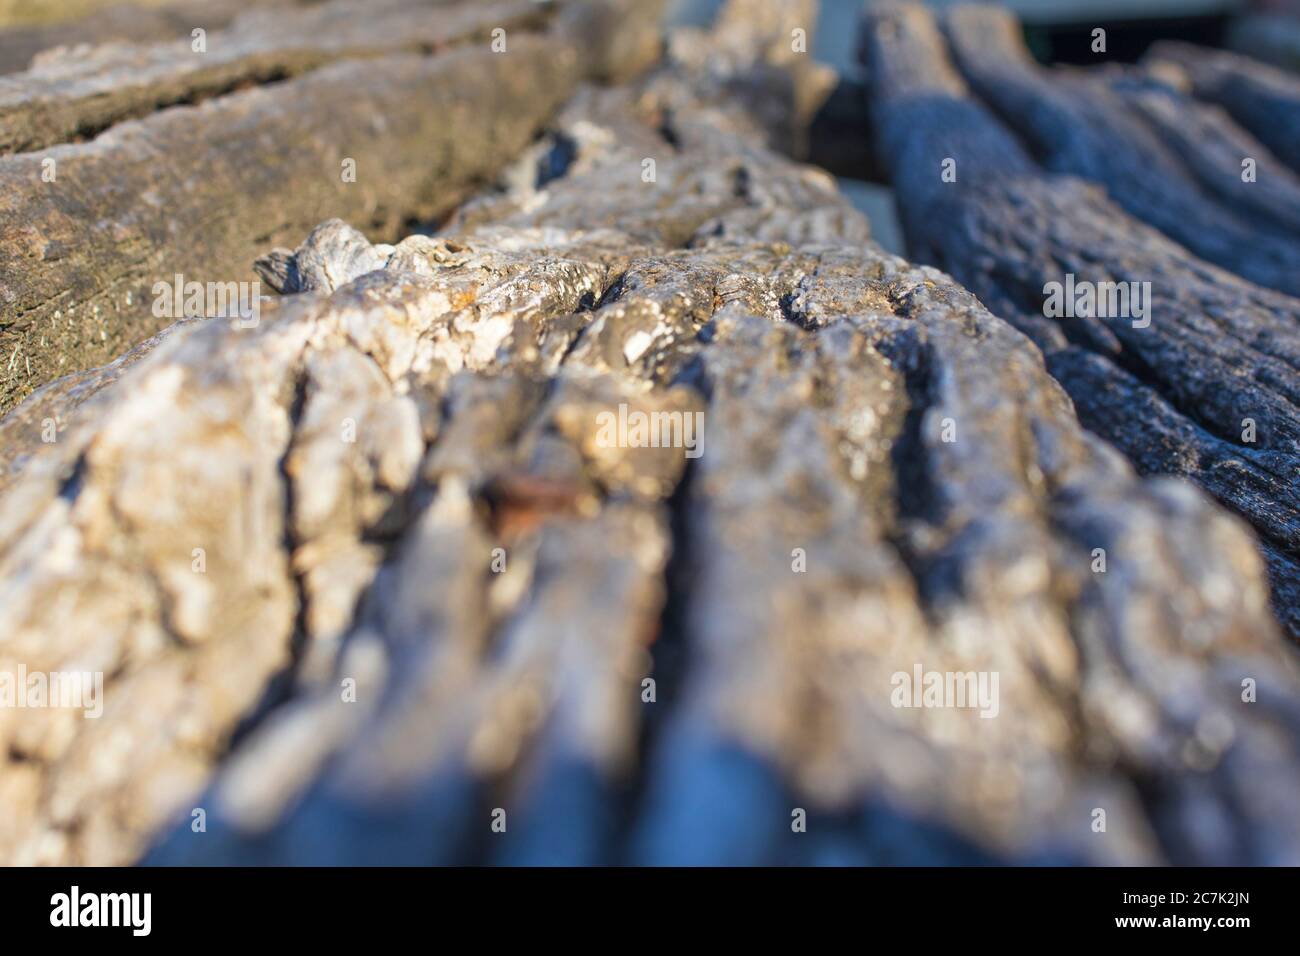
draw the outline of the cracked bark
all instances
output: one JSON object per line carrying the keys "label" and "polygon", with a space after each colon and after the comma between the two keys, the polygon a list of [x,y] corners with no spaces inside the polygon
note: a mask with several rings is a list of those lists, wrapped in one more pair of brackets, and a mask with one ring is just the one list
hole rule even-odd
{"label": "cracked bark", "polygon": [[[1300,499],[1295,478],[1300,471],[1300,302],[1251,284],[1211,265],[1130,216],[1089,183],[1041,171],[994,115],[970,93],[948,58],[945,42],[929,13],[901,5],[868,22],[866,38],[878,101],[878,129],[905,210],[908,241],[918,257],[947,269],[998,313],[1013,321],[1039,344],[1053,373],[1067,388],[1083,423],[1117,445],[1145,472],[1182,474],[1194,479],[1252,524],[1265,543],[1278,615],[1294,638],[1299,631],[1293,572],[1300,554]],[[1136,328],[1129,317],[1044,317],[1046,283],[1063,281],[1068,272],[1088,281],[1150,282],[1150,327]],[[950,157],[957,160],[958,182],[941,182],[941,162]],[[1255,443],[1243,440],[1246,418],[1259,425]]]}
{"label": "cracked bark", "polygon": [[[100,653],[110,674],[103,719],[52,724],[4,711],[0,859],[21,862],[294,863],[575,862],[1285,862],[1300,858],[1295,669],[1269,615],[1264,566],[1245,527],[1184,482],[1143,478],[1082,426],[1035,345],[941,272],[882,253],[828,176],[774,154],[772,113],[744,109],[780,71],[779,44],[724,16],[714,34],[681,34],[664,69],[625,89],[581,91],[496,189],[463,206],[442,233],[379,246],[337,221],[258,263],[283,296],[253,330],[215,321],[180,324],[115,368],[50,387],[32,406],[64,408],[69,422],[53,446],[17,429],[0,433],[12,474],[0,497],[0,655],[50,669]],[[999,714],[893,706],[893,675],[915,668],[1000,674]],[[704,414],[702,455],[601,441],[599,412],[629,409]],[[111,775],[93,756],[108,735],[119,742]],[[193,537],[210,542],[206,575],[192,572]],[[1259,704],[1241,702],[1242,678],[1259,680]],[[793,809],[808,810],[808,834],[791,833]],[[190,808],[207,810],[207,832],[190,829]],[[493,809],[507,810],[507,833],[491,833]],[[1108,811],[1107,833],[1091,832],[1096,807]]]}
{"label": "cracked bark", "polygon": [[[293,241],[331,214],[346,216],[375,238],[396,238],[407,221],[428,221],[446,213],[526,145],[587,72],[609,69],[582,51],[593,39],[578,4],[543,35],[516,31],[503,55],[482,44],[429,57],[398,55],[329,65],[291,81],[237,93],[117,125],[93,140],[0,159],[0,230],[0,292],[7,312],[0,333],[0,411],[54,377],[103,364],[171,321],[152,314],[153,285],[179,274],[198,282],[252,280],[251,261],[278,242]],[[637,31],[638,19],[607,21],[608,29]],[[342,159],[356,161],[356,182],[343,182]],[[42,182],[45,159],[56,160],[56,182]],[[633,71],[647,62],[629,56],[620,67]],[[218,203],[225,214],[214,221],[211,210]],[[601,44],[619,39],[596,31]]]}
{"label": "cracked bark", "polygon": [[[1202,184],[1179,151],[1165,143],[1132,103],[1143,95],[1118,70],[1105,73],[1043,68],[1035,64],[1024,43],[1016,17],[1004,8],[972,5],[955,7],[945,18],[947,40],[955,63],[973,89],[1022,138],[1048,171],[1084,177],[1103,186],[1111,199],[1131,215],[1151,225],[1202,258],[1260,284],[1292,294],[1300,293],[1300,234],[1294,223],[1244,213],[1237,202]],[[1240,184],[1240,157],[1230,175]]]}

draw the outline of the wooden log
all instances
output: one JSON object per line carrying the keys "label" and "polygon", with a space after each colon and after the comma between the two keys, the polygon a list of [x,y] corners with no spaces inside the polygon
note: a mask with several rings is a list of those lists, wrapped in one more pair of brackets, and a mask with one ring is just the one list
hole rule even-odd
{"label": "wooden log", "polygon": [[[1182,482],[1139,479],[1118,455],[1084,431],[1034,346],[945,275],[882,253],[825,173],[792,164],[765,145],[770,116],[716,96],[717,61],[674,58],[643,84],[579,94],[500,192],[466,206],[444,234],[381,247],[335,222],[261,265],[286,294],[255,329],[213,320],[178,326],[76,408],[55,443],[4,433],[30,450],[0,499],[0,657],[40,670],[84,660],[108,673],[99,723],[57,712],[0,711],[4,862],[125,862],[173,863],[818,862],[821,832],[839,833],[838,855],[866,861],[1283,862],[1300,859],[1298,716],[1284,704],[1300,686],[1269,615],[1263,566],[1244,527]],[[900,699],[916,671],[983,679],[983,701]],[[652,444],[610,427],[639,413],[676,425],[674,440]],[[733,70],[730,85],[770,76],[758,36]],[[118,747],[112,766],[91,757],[110,734]],[[1240,701],[1243,678],[1260,681],[1259,704]]]}
{"label": "wooden log", "polygon": [[0,83],[0,153],[25,152],[89,138],[117,123],[177,104],[191,104],[243,87],[291,78],[335,61],[441,50],[450,46],[488,40],[492,29],[530,31],[544,24],[549,11],[525,0],[478,4],[449,4],[428,0],[386,0],[360,5],[354,0],[332,0],[319,6],[252,12],[236,19],[228,28],[203,37],[204,49],[196,51],[190,37],[163,44],[113,44],[44,59],[39,65]]}
{"label": "wooden log", "polygon": [[251,261],[278,242],[294,241],[328,215],[346,215],[376,238],[396,238],[403,222],[430,220],[444,214],[530,140],[583,76],[585,35],[561,28],[537,36],[515,31],[504,55],[479,44],[430,57],[396,56],[333,64],[286,83],[252,89],[117,125],[90,142],[0,159],[0,297],[0,411],[56,376],[101,364],[175,319],[154,314],[158,283],[252,281]]}
{"label": "wooden log", "polygon": [[[1254,215],[1203,186],[1177,151],[1169,146],[1133,108],[1112,80],[1082,71],[1049,71],[1035,64],[1026,47],[1016,17],[1004,8],[967,4],[950,10],[945,17],[946,31],[955,62],[976,93],[1027,140],[1030,150],[1053,172],[1076,175],[1099,183],[1115,203],[1203,258],[1255,282],[1293,295],[1300,292],[1300,232]],[[1239,158],[1236,175],[1242,177]]]}
{"label": "wooden log", "polygon": [[1237,54],[1166,41],[1153,46],[1143,61],[1181,79],[1196,97],[1221,106],[1293,170],[1300,171],[1300,81],[1295,76]]}
{"label": "wooden log", "polygon": [[1116,84],[1117,91],[1184,161],[1188,170],[1208,192],[1258,221],[1288,232],[1300,232],[1300,177],[1271,153],[1268,148],[1232,121],[1223,110],[1196,100],[1157,79],[1126,78]]}
{"label": "wooden log", "polygon": [[[253,0],[176,0],[163,6],[142,6],[132,3],[119,3],[68,22],[0,27],[0,75],[26,71],[43,53],[61,48],[84,48],[112,42],[149,43],[187,38],[196,27],[214,31],[224,27],[253,4]],[[270,0],[258,6],[287,5],[299,0]]]}
{"label": "wooden log", "polygon": [[[908,239],[917,254],[942,266],[1037,341],[1054,373],[1066,385],[1083,421],[1124,450],[1144,472],[1181,474],[1195,479],[1250,522],[1275,557],[1275,605],[1293,637],[1299,637],[1293,587],[1285,585],[1284,567],[1300,558],[1300,499],[1296,478],[1300,471],[1300,303],[1219,270],[1124,213],[1098,190],[1081,181],[1039,171],[990,112],[970,95],[951,65],[936,25],[926,12],[904,6],[871,21],[866,32],[878,99],[879,137],[889,148],[895,184],[907,216]],[[1080,283],[1149,283],[1149,326],[1129,315],[1071,314],[1048,318],[1049,286],[1075,274]],[[954,158],[960,173],[956,184],[941,180],[944,159]]]}

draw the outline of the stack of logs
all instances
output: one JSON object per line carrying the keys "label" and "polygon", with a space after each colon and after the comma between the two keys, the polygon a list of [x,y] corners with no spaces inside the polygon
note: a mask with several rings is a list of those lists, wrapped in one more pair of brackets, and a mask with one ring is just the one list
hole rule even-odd
{"label": "stack of logs", "polygon": [[[196,54],[193,39],[46,52],[0,85],[0,673],[103,673],[103,714],[0,706],[0,863],[1300,863],[1300,397],[1300,82],[1232,54],[1158,47],[1145,64],[1066,73],[1037,66],[1000,10],[872,4],[862,23],[868,127],[895,189],[913,262],[884,253],[827,172],[795,163],[836,80],[799,43],[816,25],[813,0],[728,0],[711,26],[659,33],[657,5],[633,0],[332,0],[233,13]],[[1150,325],[1119,317],[1045,318],[1043,290],[1069,273],[1084,281],[1151,282]],[[153,287],[174,277],[263,283],[258,319],[155,315]],[[607,421],[637,415],[703,423],[693,449],[608,440]],[[995,692],[983,708],[898,694],[917,674],[976,675]]]}

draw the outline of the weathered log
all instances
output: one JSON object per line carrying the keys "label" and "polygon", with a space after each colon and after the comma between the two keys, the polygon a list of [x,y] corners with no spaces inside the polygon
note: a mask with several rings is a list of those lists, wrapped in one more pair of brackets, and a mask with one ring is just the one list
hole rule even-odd
{"label": "weathered log", "polygon": [[[261,265],[286,294],[255,329],[208,320],[177,326],[77,405],[57,441],[27,454],[0,499],[0,659],[50,671],[76,660],[108,674],[99,722],[51,711],[0,711],[0,860],[128,862],[154,841],[148,862],[635,862],[874,861],[1284,862],[1300,859],[1295,671],[1269,617],[1262,564],[1242,526],[1184,483],[1137,478],[1121,458],[1083,430],[1032,344],[941,273],[883,254],[825,174],[791,164],[766,148],[772,115],[719,96],[710,45],[681,41],[665,69],[629,89],[582,92],[500,192],[463,208],[446,233],[380,248],[335,222]],[[985,708],[899,706],[897,677],[917,670],[1001,679]],[[679,415],[674,448],[607,434],[601,412]],[[729,87],[768,82],[771,48],[750,32],[750,53],[725,67]],[[1243,678],[1260,682],[1259,703],[1241,700]],[[111,738],[115,761],[95,759]]]}
{"label": "weathered log", "polygon": [[[396,56],[330,65],[292,81],[249,90],[119,124],[90,142],[0,159],[0,405],[1,412],[51,378],[103,363],[174,319],[155,315],[156,285],[181,274],[185,281],[230,283],[252,278],[251,261],[278,242],[293,241],[330,214],[347,216],[379,239],[396,238],[404,222],[430,220],[445,213],[529,141],[584,75],[588,34],[561,26],[540,36],[515,32],[505,53],[494,53],[486,43],[430,57]],[[53,169],[55,182],[42,180]]]}
{"label": "weathered log", "polygon": [[[163,6],[141,6],[135,3],[122,2],[68,22],[20,26],[0,27],[0,75],[26,71],[42,53],[63,56],[66,49],[82,49],[109,42],[130,43],[160,42],[190,37],[194,29],[217,30],[226,26],[239,14],[253,5],[256,0],[175,0]],[[305,0],[264,0],[259,7],[285,6]]]}
{"label": "weathered log", "polygon": [[1237,54],[1170,42],[1161,42],[1154,45],[1145,58],[1146,63],[1181,78],[1196,97],[1221,106],[1293,170],[1300,171],[1300,78]]}
{"label": "weathered log", "polygon": [[197,52],[188,37],[169,44],[112,44],[45,58],[36,68],[0,81],[0,153],[32,151],[89,138],[115,124],[177,104],[191,104],[243,87],[287,79],[335,61],[404,53],[434,52],[453,45],[488,40],[492,29],[533,30],[543,25],[550,11],[528,0],[473,4],[437,2],[433,0],[379,0],[361,6],[354,0],[332,0],[316,7],[252,12],[236,19],[229,27],[204,38],[204,48]]}
{"label": "weathered log", "polygon": [[[1132,107],[1114,79],[1081,71],[1049,70],[1036,64],[1025,45],[1016,17],[1005,8],[964,4],[945,15],[946,32],[955,62],[978,96],[994,108],[1050,171],[1080,176],[1101,184],[1115,203],[1200,256],[1260,284],[1293,294],[1300,293],[1300,232],[1260,218],[1203,186],[1177,151],[1169,146]],[[1234,174],[1241,181],[1240,157]]]}
{"label": "weathered log", "polygon": [[1300,233],[1300,177],[1217,107],[1204,104],[1158,80],[1126,78],[1116,83],[1116,89],[1180,158],[1205,189],[1244,214],[1288,233]]}
{"label": "weathered log", "polygon": [[[1119,446],[1146,473],[1178,473],[1193,478],[1250,521],[1270,550],[1278,615],[1298,638],[1295,592],[1285,573],[1300,554],[1300,303],[1215,268],[1127,215],[1087,183],[1039,171],[992,114],[973,98],[953,69],[932,16],[917,7],[898,7],[878,14],[867,26],[879,128],[906,216],[909,243],[919,256],[944,267],[999,313],[1030,334],[1047,355],[1049,368],[1066,385],[1084,423]],[[1045,316],[1049,283],[1064,283],[1071,273],[1082,283],[1149,283],[1149,326],[1130,314]],[[957,162],[958,181],[943,182],[941,164],[949,157]]]}

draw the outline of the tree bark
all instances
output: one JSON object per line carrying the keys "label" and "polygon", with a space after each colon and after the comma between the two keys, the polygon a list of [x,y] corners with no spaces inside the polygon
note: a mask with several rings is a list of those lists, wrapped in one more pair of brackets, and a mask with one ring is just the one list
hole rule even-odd
{"label": "tree bark", "polygon": [[[0,159],[0,292],[5,310],[0,335],[0,412],[49,380],[106,362],[173,320],[154,315],[155,284],[173,282],[174,275],[202,283],[253,280],[251,261],[277,243],[291,242],[331,214],[349,218],[377,239],[396,239],[406,223],[430,221],[445,214],[527,144],[597,61],[584,53],[591,36],[562,23],[545,34],[509,33],[507,53],[496,53],[485,43],[426,57],[403,55],[332,64],[291,81],[255,88],[117,125],[90,141]],[[355,164],[355,182],[347,177],[348,160]],[[628,59],[625,70],[647,62]]]}
{"label": "tree bark", "polygon": [[[1295,295],[1300,292],[1300,233],[1293,220],[1276,221],[1243,208],[1218,190],[1204,187],[1181,154],[1163,141],[1146,117],[1135,113],[1123,74],[1043,69],[1036,64],[1025,47],[1016,17],[1004,8],[972,5],[955,7],[946,17],[946,32],[953,59],[973,89],[1026,143],[1029,149],[1052,172],[1079,176],[1102,185],[1111,199],[1131,215],[1156,228],[1197,255],[1261,285]],[[1240,184],[1242,171],[1239,157],[1232,177]]]}
{"label": "tree bark", "polygon": [[[1294,571],[1300,556],[1300,378],[1300,301],[1258,287],[1212,266],[1125,213],[1093,185],[1040,170],[990,111],[972,97],[948,59],[943,39],[929,13],[901,6],[869,23],[867,40],[877,101],[878,137],[885,143],[911,246],[918,257],[944,267],[993,308],[1036,340],[1055,375],[1066,385],[1083,422],[1114,443],[1146,472],[1182,474],[1200,483],[1255,526],[1274,574],[1276,612],[1294,638],[1300,638]],[[1130,316],[1046,316],[1049,283],[1063,283],[1069,273],[1086,282],[1150,282],[1150,324],[1144,328]],[[945,158],[956,159],[957,183],[943,182],[940,172]]]}
{"label": "tree bark", "polygon": [[[746,84],[771,82],[779,41],[724,17],[714,33],[680,37],[666,66],[630,88],[581,91],[507,178],[512,187],[466,204],[443,232],[381,248],[338,221],[263,259],[262,272],[286,294],[255,329],[209,320],[178,325],[123,365],[40,398],[67,403],[69,425],[50,446],[8,433],[25,451],[0,500],[0,654],[38,669],[80,660],[109,674],[100,721],[53,712],[0,711],[4,862],[318,863],[549,862],[1280,862],[1300,859],[1297,675],[1269,614],[1263,565],[1245,528],[1184,482],[1141,478],[1082,426],[1032,343],[943,273],[882,253],[826,174],[784,160],[767,145],[773,117]],[[908,707],[897,692],[916,673],[998,675],[999,694],[978,706]],[[675,441],[654,445],[605,430],[639,412],[678,422]],[[1245,678],[1259,682],[1258,704],[1241,699]],[[111,738],[116,760],[95,759]]]}

